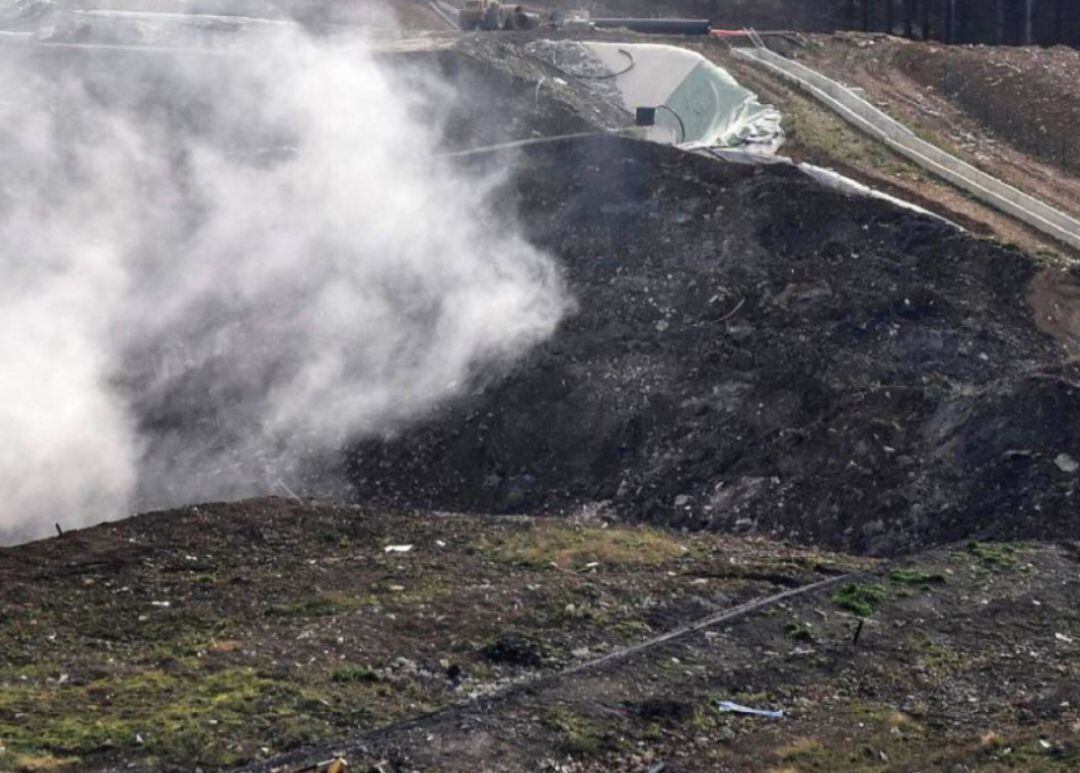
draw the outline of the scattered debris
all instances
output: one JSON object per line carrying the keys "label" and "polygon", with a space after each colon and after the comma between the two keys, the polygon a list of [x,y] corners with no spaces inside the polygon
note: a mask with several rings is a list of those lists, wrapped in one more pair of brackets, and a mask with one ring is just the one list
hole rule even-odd
{"label": "scattered debris", "polygon": [[347,761],[344,756],[337,756],[332,759],[327,760],[303,767],[294,769],[292,773],[346,773],[349,767]]}
{"label": "scattered debris", "polygon": [[717,705],[720,712],[759,716],[768,718],[779,719],[783,718],[784,714],[783,710],[766,710],[753,708],[729,701],[718,701]]}
{"label": "scattered debris", "polygon": [[1063,472],[1071,474],[1080,470],[1080,465],[1074,457],[1066,453],[1060,453],[1055,459],[1055,465]]}

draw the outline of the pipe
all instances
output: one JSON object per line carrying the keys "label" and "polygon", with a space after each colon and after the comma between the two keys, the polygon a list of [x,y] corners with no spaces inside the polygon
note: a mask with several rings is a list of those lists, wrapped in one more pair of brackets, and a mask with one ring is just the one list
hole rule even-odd
{"label": "pipe", "polygon": [[592,20],[592,25],[598,29],[611,29],[624,28],[636,32],[648,34],[691,35],[708,35],[711,29],[711,22],[707,19],[664,19],[642,18],[603,18]]}
{"label": "pipe", "polygon": [[[781,38],[797,46],[805,48],[807,44],[801,37],[801,33],[793,30],[769,30],[765,31],[755,30],[754,32],[761,38],[768,37]],[[751,38],[751,33],[745,29],[711,29],[709,33],[711,38],[721,39]]]}

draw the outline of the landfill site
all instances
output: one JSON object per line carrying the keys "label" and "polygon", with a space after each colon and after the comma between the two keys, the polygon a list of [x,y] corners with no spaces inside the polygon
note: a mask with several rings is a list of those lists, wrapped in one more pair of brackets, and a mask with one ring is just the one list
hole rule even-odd
{"label": "landfill site", "polygon": [[1080,768],[1080,12],[1069,2],[926,0],[586,0],[522,6],[482,0],[0,0],[0,429],[0,770],[312,773],[439,771],[1062,771]]}

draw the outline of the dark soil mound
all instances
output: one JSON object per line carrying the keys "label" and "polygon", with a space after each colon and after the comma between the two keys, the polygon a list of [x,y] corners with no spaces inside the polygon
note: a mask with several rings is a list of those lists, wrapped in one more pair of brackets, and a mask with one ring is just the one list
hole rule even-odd
{"label": "dark soil mound", "polygon": [[350,454],[349,475],[357,497],[401,505],[494,512],[555,510],[605,500],[623,517],[696,528],[759,532],[873,552],[894,552],[971,535],[1051,535],[1080,534],[1072,457],[1080,457],[1080,396],[1075,373],[1059,367],[1059,345],[1036,330],[1023,292],[1036,267],[1023,253],[970,237],[939,221],[875,200],[849,197],[824,189],[788,166],[750,169],[628,140],[596,139],[531,148],[508,193],[537,241],[561,256],[580,307],[552,339],[489,383],[398,438],[360,443]]}
{"label": "dark soil mound", "polygon": [[[1080,141],[1075,128],[1080,117],[1080,52],[1064,47],[1051,48],[939,47],[897,45],[895,49],[895,63],[907,74],[920,83],[935,89],[956,103],[1000,137],[1044,161],[1056,164],[1074,173],[1080,172]],[[1009,96],[1022,93],[1024,98],[1018,101]]]}

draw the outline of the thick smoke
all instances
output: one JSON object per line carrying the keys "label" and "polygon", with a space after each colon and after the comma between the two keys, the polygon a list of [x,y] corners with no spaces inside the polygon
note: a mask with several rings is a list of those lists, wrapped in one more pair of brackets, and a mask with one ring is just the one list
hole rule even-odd
{"label": "thick smoke", "polygon": [[297,479],[302,463],[360,434],[392,431],[465,387],[491,362],[503,361],[550,334],[567,305],[555,265],[507,225],[491,223],[493,179],[458,173],[437,159],[439,128],[417,120],[419,106],[365,46],[277,31],[228,54],[91,52],[82,50],[2,52],[0,83],[19,85],[0,97],[0,432],[0,540],[26,539],[53,529],[119,517],[132,509],[254,494]]}

